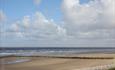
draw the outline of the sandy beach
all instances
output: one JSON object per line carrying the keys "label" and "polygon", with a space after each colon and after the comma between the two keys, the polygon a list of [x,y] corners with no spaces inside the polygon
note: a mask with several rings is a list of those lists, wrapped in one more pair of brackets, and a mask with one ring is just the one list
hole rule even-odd
{"label": "sandy beach", "polygon": [[[1,62],[0,66],[0,70],[4,70],[2,69],[7,70],[84,70],[82,69],[87,70],[84,68],[93,68],[97,66],[99,66],[110,65],[115,63],[115,59],[79,59],[75,58],[77,59],[65,58],[54,58],[50,57],[52,58],[48,57],[6,57],[4,58],[0,58],[0,64]],[[81,57],[85,56],[86,58],[86,56],[89,57],[115,57],[115,54],[78,54],[80,55],[75,55]],[[18,63],[6,64],[1,64],[4,62],[10,62],[18,60],[20,60],[21,59],[29,59],[29,61],[22,62]],[[106,67],[108,66],[104,66]]]}

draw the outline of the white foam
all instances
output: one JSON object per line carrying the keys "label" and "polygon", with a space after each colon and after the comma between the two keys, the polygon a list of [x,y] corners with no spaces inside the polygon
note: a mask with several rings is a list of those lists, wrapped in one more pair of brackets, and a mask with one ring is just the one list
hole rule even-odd
{"label": "white foam", "polygon": [[8,56],[13,55],[13,53],[0,53],[0,57]]}
{"label": "white foam", "polygon": [[2,64],[14,64],[18,63],[27,62],[31,60],[29,59],[20,59],[18,60],[12,61],[1,63]]}

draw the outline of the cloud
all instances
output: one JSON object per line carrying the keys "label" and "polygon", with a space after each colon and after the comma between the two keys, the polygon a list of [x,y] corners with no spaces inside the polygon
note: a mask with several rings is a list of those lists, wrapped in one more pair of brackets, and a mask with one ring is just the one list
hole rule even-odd
{"label": "cloud", "polygon": [[40,33],[45,33],[50,35],[53,34],[57,34],[59,29],[59,27],[61,31],[61,27],[51,20],[46,19],[44,15],[42,13],[38,12],[36,12],[35,16],[34,25],[33,23],[34,28],[35,28],[40,31],[42,32]]}
{"label": "cloud", "polygon": [[36,5],[39,5],[41,2],[41,0],[33,0]]}
{"label": "cloud", "polygon": [[[54,22],[53,19],[48,19],[40,12],[36,12],[32,17],[31,19],[29,16],[24,16],[22,20],[19,20],[11,24],[10,29],[7,30],[9,31],[4,32],[6,31],[2,32],[2,36],[1,37],[2,39],[7,38],[8,40],[6,42],[9,40],[10,40],[10,44],[9,46],[16,46],[15,44],[22,46],[24,45],[28,47],[29,46],[41,46],[41,47],[45,46],[43,47],[48,46],[55,46],[55,45],[60,43],[61,45],[61,41],[65,39],[66,37],[66,30],[62,27]],[[3,43],[2,46],[5,46],[9,44],[9,43],[5,44],[4,45],[4,41],[1,42]]]}
{"label": "cloud", "polygon": [[15,32],[19,32],[19,28],[20,29],[18,24],[19,22],[18,21],[14,23],[11,25],[11,30]]}
{"label": "cloud", "polygon": [[29,28],[30,26],[30,16],[24,16],[22,21],[24,28]]}
{"label": "cloud", "polygon": [[89,33],[90,34],[94,35],[92,36],[96,35],[100,35],[99,36],[103,34],[103,33],[106,34],[110,34],[111,30],[114,30],[115,26],[115,8],[114,10],[115,6],[114,7],[115,3],[115,0],[106,0],[108,1],[100,0],[92,0],[88,2],[90,3],[80,4],[80,0],[63,0],[62,9],[64,13],[64,19],[65,23],[64,26],[67,30],[67,33],[70,35],[78,36],[80,32],[81,33],[85,35],[84,36]]}
{"label": "cloud", "polygon": [[16,34],[16,35],[20,34],[21,36],[21,34],[28,39],[33,38],[35,40],[41,39],[44,40],[51,40],[58,39],[56,38],[67,36],[65,35],[66,31],[66,30],[59,25],[56,24],[52,19],[48,19],[40,12],[36,12],[32,17],[31,19],[29,16],[24,16],[22,20],[14,22],[10,27],[9,32],[17,33]]}
{"label": "cloud", "polygon": [[75,44],[73,41],[76,41],[76,46],[80,45],[78,46],[114,46],[115,44],[113,44],[115,40],[115,19],[114,21],[115,17],[115,0],[106,0],[108,1],[102,0],[91,0],[87,3],[80,4],[80,0],[63,0],[62,6],[62,10],[64,15],[64,22],[63,26],[66,30],[67,36],[70,36],[74,38],[75,39],[72,39],[73,44]]}
{"label": "cloud", "polygon": [[1,10],[0,11],[0,22],[2,22],[6,20],[6,16],[4,12]]}
{"label": "cloud", "polygon": [[[5,41],[2,41],[2,46],[9,46],[33,47],[114,47],[115,45],[115,19],[114,21],[115,15],[115,11],[114,7],[115,3],[115,0],[91,0],[87,3],[80,4],[80,0],[63,0],[62,7],[63,16],[64,16],[63,24],[59,24],[57,23],[52,19],[47,18],[42,14],[44,13],[39,12],[33,13],[35,14],[31,16],[33,17],[27,16],[25,16],[21,19],[23,20],[18,20],[18,21],[13,23],[10,27],[10,31],[5,32],[1,32],[1,39],[4,40],[4,38],[5,38],[9,39],[4,42]],[[7,45],[6,43],[7,41]],[[10,32],[12,33],[9,33]],[[11,41],[8,41],[9,40]]]}

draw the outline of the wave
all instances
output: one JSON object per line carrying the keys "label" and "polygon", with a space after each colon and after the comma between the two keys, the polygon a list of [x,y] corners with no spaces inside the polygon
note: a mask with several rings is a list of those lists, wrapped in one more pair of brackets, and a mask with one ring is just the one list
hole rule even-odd
{"label": "wave", "polygon": [[5,62],[5,61],[1,63],[0,64],[15,64],[19,63],[26,62],[30,61],[30,59],[19,59],[17,60],[11,61]]}

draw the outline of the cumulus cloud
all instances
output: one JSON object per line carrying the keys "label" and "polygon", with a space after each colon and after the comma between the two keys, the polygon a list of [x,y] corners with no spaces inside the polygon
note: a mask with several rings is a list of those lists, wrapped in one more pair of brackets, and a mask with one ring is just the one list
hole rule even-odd
{"label": "cumulus cloud", "polygon": [[6,20],[6,16],[4,12],[1,10],[0,11],[0,22],[2,22]]}
{"label": "cumulus cloud", "polygon": [[[45,46],[43,47],[48,46],[56,46],[57,42],[59,44],[61,44],[61,42],[66,36],[66,30],[59,25],[54,22],[53,19],[48,19],[40,12],[36,12],[32,17],[31,19],[29,16],[24,16],[24,18],[22,20],[18,21],[14,22],[16,23],[11,24],[10,28],[11,29],[6,32],[2,32],[2,36],[0,37],[5,38],[9,39],[7,38],[9,38],[10,42],[10,45],[11,43],[13,47],[13,42],[16,47],[15,43],[19,44],[21,46],[25,45],[26,46],[42,46],[40,47]],[[3,47],[6,44],[2,44]],[[14,41],[16,40],[17,42]],[[19,42],[20,41],[22,42]],[[20,43],[17,43],[18,42]]]}
{"label": "cumulus cloud", "polygon": [[[80,0],[63,0],[62,7],[63,15],[64,17],[63,24],[58,24],[52,19],[47,18],[40,12],[36,12],[30,19],[30,16],[24,16],[23,19],[16,22],[11,25],[10,29],[12,29],[9,31],[14,33],[7,34],[8,32],[6,34],[2,32],[1,38],[7,38],[5,37],[9,36],[10,43],[5,44],[5,42],[3,42],[2,46],[8,45],[13,46],[17,46],[17,43],[19,46],[33,47],[109,47],[114,47],[115,45],[115,6],[115,0],[91,0],[87,3],[80,4]],[[9,42],[8,39],[7,41]]]}
{"label": "cumulus cloud", "polygon": [[33,0],[36,5],[39,5],[41,2],[41,0]]}
{"label": "cumulus cloud", "polygon": [[19,32],[19,27],[18,22],[16,22],[11,25],[11,30],[15,32]]}
{"label": "cumulus cloud", "polygon": [[62,28],[54,22],[51,20],[46,19],[44,15],[42,13],[38,12],[36,12],[35,17],[34,24],[33,25],[35,29],[36,27],[37,31],[38,29],[41,35],[42,33],[46,35],[53,35],[51,34],[55,35],[60,34],[60,31],[63,32],[62,30],[64,29]]}
{"label": "cumulus cloud", "polygon": [[8,31],[15,33],[16,33],[16,37],[18,34],[18,38],[20,34],[21,36],[20,36],[21,38],[23,34],[23,38],[24,37],[28,39],[31,39],[29,38],[36,40],[40,40],[38,39],[43,40],[54,40],[58,38],[60,38],[66,36],[65,33],[66,35],[66,30],[59,25],[56,24],[52,19],[48,19],[40,12],[36,12],[32,17],[31,19],[29,16],[24,16],[22,20],[18,21],[17,21],[10,26],[10,30]]}
{"label": "cumulus cloud", "polygon": [[[100,36],[102,35],[103,37],[103,35],[106,36],[105,34],[110,35],[111,33],[111,31],[115,30],[115,19],[114,21],[115,17],[115,0],[106,0],[108,1],[102,0],[91,0],[87,3],[83,4],[80,4],[80,0],[63,0],[62,9],[64,13],[64,19],[65,23],[64,26],[67,30],[67,33],[70,35],[77,36],[78,38],[79,34],[81,37],[81,34],[87,37],[88,36],[93,35],[90,37],[96,37],[97,35]],[[112,34],[114,34],[113,32]]]}
{"label": "cumulus cloud", "polygon": [[29,28],[30,26],[30,17],[28,16],[24,16],[24,17],[22,21],[24,28]]}

